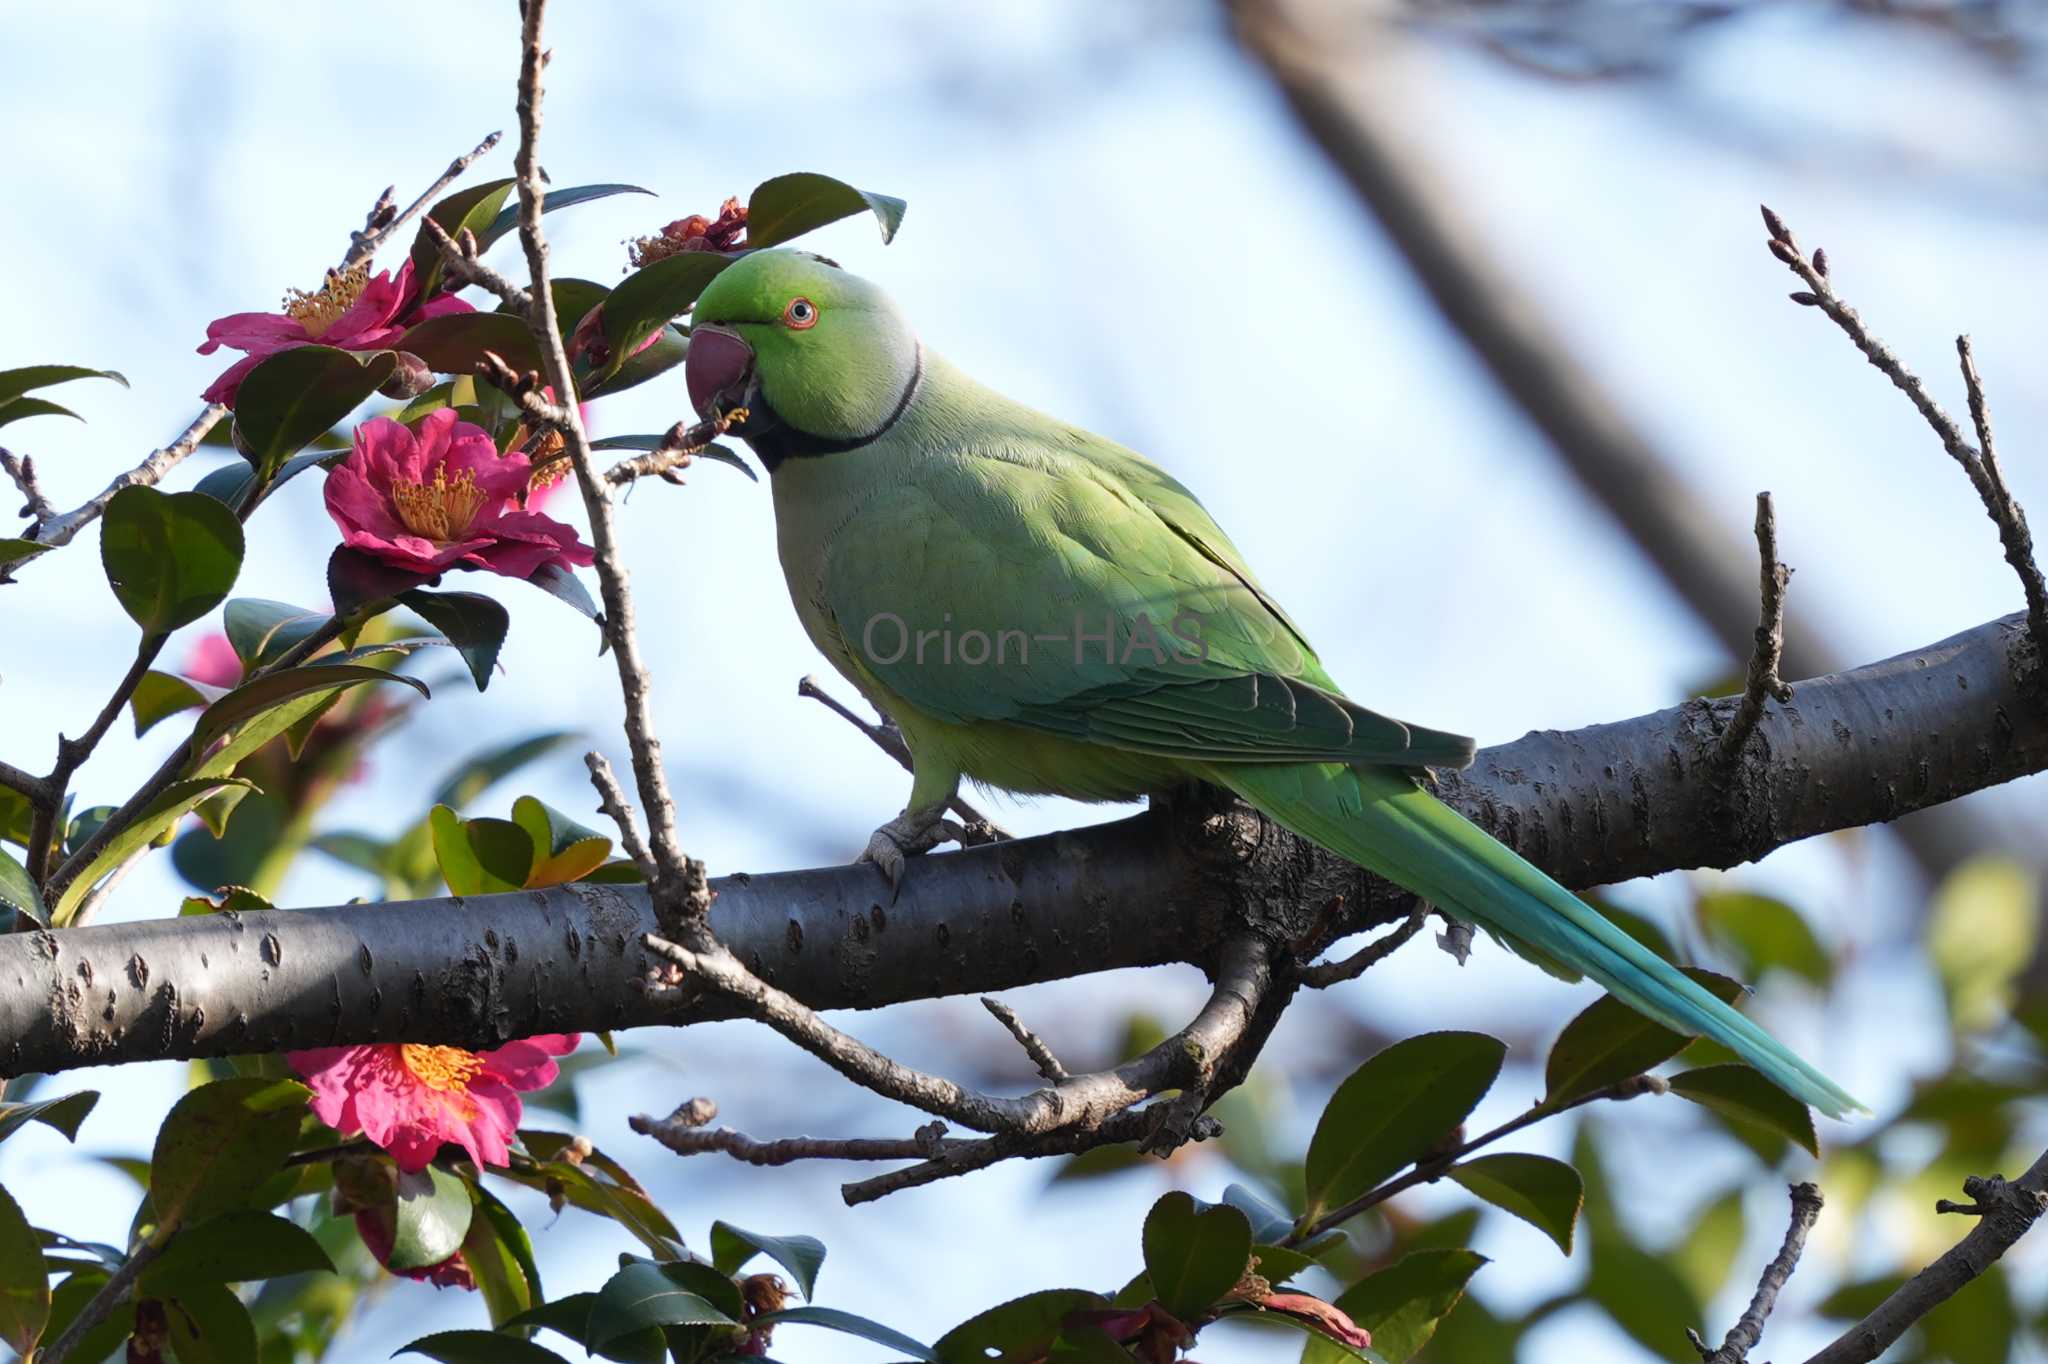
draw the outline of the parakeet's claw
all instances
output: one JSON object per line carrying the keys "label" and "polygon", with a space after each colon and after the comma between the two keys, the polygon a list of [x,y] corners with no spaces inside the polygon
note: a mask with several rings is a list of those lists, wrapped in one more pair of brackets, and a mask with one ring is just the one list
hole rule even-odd
{"label": "parakeet's claw", "polygon": [[873,864],[890,884],[893,899],[900,891],[901,880],[907,856],[922,854],[943,843],[962,840],[965,831],[961,826],[938,811],[923,813],[907,811],[874,831],[865,849],[855,862]]}

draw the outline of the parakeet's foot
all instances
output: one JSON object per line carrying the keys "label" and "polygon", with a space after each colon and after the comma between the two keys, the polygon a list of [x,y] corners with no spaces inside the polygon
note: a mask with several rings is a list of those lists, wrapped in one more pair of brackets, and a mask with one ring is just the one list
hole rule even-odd
{"label": "parakeet's foot", "polygon": [[960,825],[945,817],[941,809],[928,812],[907,811],[875,830],[865,849],[855,862],[874,864],[890,885],[893,895],[899,892],[906,856],[923,854],[941,843],[960,840],[965,832]]}

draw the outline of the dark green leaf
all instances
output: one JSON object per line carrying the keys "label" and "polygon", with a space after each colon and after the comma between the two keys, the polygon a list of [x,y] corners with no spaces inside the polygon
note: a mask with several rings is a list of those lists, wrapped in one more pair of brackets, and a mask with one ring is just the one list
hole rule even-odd
{"label": "dark green leaf", "polygon": [[248,1310],[233,1291],[223,1284],[189,1283],[182,1287],[167,1310],[171,1351],[178,1364],[259,1364],[259,1348],[255,1325]]}
{"label": "dark green leaf", "polygon": [[31,1121],[39,1122],[63,1134],[67,1140],[75,1141],[78,1129],[98,1101],[98,1091],[78,1091],[55,1098],[36,1102],[0,1103],[0,1142]]}
{"label": "dark green leaf", "polygon": [[1428,1033],[1393,1044],[1366,1062],[1339,1086],[1318,1121],[1306,1158],[1307,1222],[1354,1199],[1434,1149],[1465,1117],[1493,1084],[1505,1055],[1505,1045],[1497,1039],[1469,1032]]}
{"label": "dark green leaf", "polygon": [[[543,202],[543,213],[620,194],[635,194],[654,195],[653,191],[634,185],[619,183],[599,183],[559,189],[548,187]],[[517,227],[517,205],[504,208],[486,228],[476,233],[480,249],[485,249]]]}
{"label": "dark green leaf", "polygon": [[1197,1211],[1194,1199],[1185,1192],[1173,1191],[1156,1201],[1145,1220],[1142,1239],[1145,1264],[1158,1300],[1177,1317],[1189,1320],[1202,1314],[1242,1279],[1249,1260],[1252,1238],[1249,1220],[1241,1210],[1223,1204]]}
{"label": "dark green leaf", "polygon": [[398,599],[443,633],[462,656],[469,668],[480,692],[487,687],[509,629],[509,614],[504,606],[486,595],[464,592],[433,592],[411,589]]}
{"label": "dark green leaf", "polygon": [[468,1329],[445,1331],[428,1335],[410,1342],[394,1355],[419,1354],[446,1364],[568,1364],[564,1357],[538,1344],[496,1331]]}
{"label": "dark green leaf", "polygon": [[855,1314],[835,1309],[811,1306],[801,1306],[763,1315],[750,1324],[762,1327],[795,1324],[815,1325],[875,1342],[926,1364],[940,1364],[941,1357],[930,1347],[886,1326]]}
{"label": "dark green leaf", "polygon": [[597,884],[640,884],[646,882],[646,876],[631,860],[621,858],[602,864],[581,878],[582,882]]}
{"label": "dark green leaf", "polygon": [[1079,1289],[1052,1289],[1029,1294],[984,1311],[952,1329],[935,1343],[932,1351],[943,1364],[1034,1364],[1042,1358],[1060,1332],[1062,1321],[1073,1312],[1107,1309],[1112,1304],[1099,1294]]}
{"label": "dark green leaf", "polygon": [[326,612],[307,609],[287,603],[255,598],[235,598],[227,603],[223,613],[224,631],[237,656],[247,669],[269,664],[329,624],[332,619]]}
{"label": "dark green leaf", "polygon": [[810,1236],[769,1236],[747,1231],[722,1221],[712,1223],[710,1239],[714,1267],[725,1273],[734,1274],[757,1254],[765,1254],[789,1272],[799,1291],[807,1301],[813,1297],[816,1276],[827,1252],[823,1243]]}
{"label": "dark green leaf", "polygon": [[310,1089],[294,1081],[245,1077],[217,1081],[191,1090],[174,1106],[157,1133],[152,1160],[150,1201],[160,1229],[168,1229],[240,1207],[277,1171],[296,1142]]}
{"label": "dark green leaf", "polygon": [[102,518],[102,558],[107,578],[123,608],[147,635],[165,633],[202,617],[227,596],[240,569],[244,550],[242,528],[230,511],[215,499],[195,492],[168,494],[137,484],[123,489],[109,501]]}
{"label": "dark green leaf", "polygon": [[[1360,1281],[1336,1300],[1336,1305],[1372,1336],[1372,1348],[1394,1364],[1410,1359],[1431,1340],[1438,1321],[1456,1306],[1470,1278],[1487,1259],[1468,1249],[1418,1251]],[[1332,1341],[1312,1338],[1303,1352],[1303,1364],[1326,1364],[1343,1358]]]}
{"label": "dark green leaf", "polygon": [[0,538],[0,569],[15,565],[47,552],[52,546],[38,542],[19,538]]}
{"label": "dark green leaf", "polygon": [[529,736],[469,758],[447,776],[433,796],[433,802],[459,809],[474,800],[493,784],[539,758],[582,737],[574,731],[552,731]]}
{"label": "dark green leaf", "polygon": [[0,923],[11,928],[14,913],[22,914],[44,928],[49,926],[49,917],[38,888],[23,865],[4,849],[0,849]]}
{"label": "dark green leaf", "polygon": [[1316,1263],[1314,1256],[1293,1248],[1267,1244],[1255,1243],[1250,1249],[1256,1273],[1276,1286],[1286,1283]]}
{"label": "dark green leaf", "polygon": [[516,371],[536,370],[541,364],[540,352],[525,321],[514,314],[494,312],[452,313],[424,320],[407,330],[394,344],[396,348],[416,355],[438,374],[470,375],[488,350],[497,354]]}
{"label": "dark green leaf", "polygon": [[1583,1184],[1576,1170],[1564,1162],[1540,1155],[1508,1153],[1480,1157],[1462,1162],[1449,1170],[1450,1177],[1478,1196],[1531,1224],[1550,1237],[1567,1256],[1571,1253],[1574,1228],[1584,1197]]}
{"label": "dark green leaf", "polygon": [[171,715],[188,709],[201,708],[227,694],[226,689],[196,682],[178,675],[150,670],[138,682],[130,701],[137,738]]}
{"label": "dark green leaf", "polygon": [[1231,1183],[1224,1191],[1223,1202],[1244,1212],[1248,1218],[1254,1239],[1263,1242],[1276,1242],[1284,1239],[1291,1232],[1294,1218],[1281,1207],[1256,1190],[1242,1183]]}
{"label": "dark green leaf", "polygon": [[1702,1307],[1682,1278],[1662,1257],[1650,1255],[1613,1233],[1596,1230],[1592,1237],[1592,1266],[1587,1279],[1587,1293],[1630,1336],[1645,1349],[1677,1364],[1700,1364],[1682,1333],[1684,1325],[1702,1321]]}
{"label": "dark green leaf", "polygon": [[394,1269],[424,1269],[443,1263],[461,1248],[475,1210],[466,1181],[432,1164],[421,1171],[398,1173],[393,1244],[389,1264]]}
{"label": "dark green leaf", "polygon": [[74,411],[57,403],[36,397],[22,397],[0,403],[0,428],[18,421],[39,416],[63,416],[83,421],[82,417]]}
{"label": "dark green leaf", "polygon": [[381,609],[405,593],[437,579],[439,574],[425,574],[395,567],[345,546],[338,546],[330,556],[327,573],[330,595],[337,615],[352,615],[367,608]]}
{"label": "dark green leaf", "polygon": [[650,1326],[697,1325],[735,1325],[734,1320],[700,1296],[680,1288],[664,1271],[667,1266],[638,1262],[628,1264],[604,1284],[592,1309],[586,1336],[592,1346],[600,1346]]}
{"label": "dark green leaf", "polygon": [[[1686,1038],[1641,1015],[1612,996],[1603,996],[1569,1022],[1551,1049],[1546,1065],[1546,1103],[1553,1105],[1569,1101],[1647,1071],[1676,1055],[1688,1043]],[[1745,988],[1730,978],[1695,968],[1683,968],[1685,974],[1726,1003],[1742,997]]]}
{"label": "dark green leaf", "polygon": [[617,372],[647,338],[656,334],[672,319],[688,311],[712,280],[739,257],[710,251],[680,253],[637,270],[621,281],[604,301],[602,318],[604,338],[609,354],[601,373]]}
{"label": "dark green leaf", "polygon": [[[488,231],[499,215],[513,184],[511,178],[502,178],[464,189],[448,195],[428,209],[426,214],[452,238],[459,238],[463,228],[477,234]],[[416,234],[409,252],[419,299],[427,299],[440,289],[445,263],[435,238],[422,226]]]}
{"label": "dark green leaf", "polygon": [[313,344],[281,351],[266,358],[247,374],[236,393],[234,421],[237,447],[256,470],[260,481],[266,482],[289,460],[325,434],[391,378],[396,358],[387,351],[357,352]]}
{"label": "dark green leaf", "polygon": [[586,1291],[558,1298],[538,1305],[501,1324],[502,1329],[514,1330],[548,1329],[558,1332],[579,1344],[583,1344],[591,1308],[598,1298],[595,1291]]}
{"label": "dark green leaf", "polygon": [[437,863],[452,895],[472,895],[503,892],[523,888],[533,861],[533,844],[524,830],[509,821],[490,819],[463,820],[448,806],[435,806],[429,817]]}
{"label": "dark green leaf", "polygon": [[630,389],[662,375],[685,362],[688,345],[684,334],[677,326],[671,325],[662,329],[654,343],[634,352],[613,372],[581,385],[585,399],[602,394],[608,396]]}
{"label": "dark green leaf", "polygon": [[587,589],[572,571],[554,563],[544,564],[525,580],[563,601],[602,627],[603,618],[596,603],[590,596]]}
{"label": "dark green leaf", "polygon": [[530,1239],[514,1213],[480,1186],[471,1189],[477,1206],[460,1252],[484,1298],[494,1326],[501,1326],[544,1297]]}
{"label": "dark green leaf", "polygon": [[875,214],[885,244],[891,240],[898,229],[907,206],[903,200],[862,190],[822,174],[799,172],[776,177],[758,184],[748,202],[746,245],[751,248],[774,246],[832,222],[864,212]]}
{"label": "dark green leaf", "polygon": [[232,777],[201,777],[173,783],[137,812],[136,817],[112,836],[52,905],[52,924],[59,926],[67,925],[78,907],[98,881],[133,854],[169,831],[177,822],[216,789],[228,784],[253,785],[244,779]]}
{"label": "dark green leaf", "polygon": [[48,1272],[38,1237],[12,1196],[0,1187],[0,1340],[6,1341],[21,1356],[29,1355],[51,1315],[51,1294],[47,1280]]}
{"label": "dark green leaf", "polygon": [[241,1209],[223,1213],[183,1229],[141,1277],[141,1287],[148,1296],[173,1296],[186,1285],[194,1283],[235,1283],[299,1273],[335,1270],[331,1259],[311,1233],[286,1218],[263,1210]]}
{"label": "dark green leaf", "polygon": [[33,390],[84,378],[97,377],[115,381],[125,388],[130,386],[125,377],[118,372],[70,365],[42,364],[4,370],[0,370],[0,404],[10,401]]}
{"label": "dark green leaf", "polygon": [[512,820],[528,833],[535,857],[524,884],[531,887],[557,885],[581,880],[602,865],[611,849],[611,840],[583,826],[531,796],[521,796],[514,804]]}
{"label": "dark green leaf", "polygon": [[1738,892],[1719,892],[1700,895],[1695,909],[1703,927],[1734,954],[1746,975],[1753,977],[1770,968],[1783,968],[1817,985],[1826,986],[1832,974],[1832,961],[1802,916],[1787,902],[1767,896]]}
{"label": "dark green leaf", "polygon": [[1745,1064],[1733,1063],[1688,1070],[1670,1077],[1671,1092],[1743,1122],[1752,1123],[1790,1138],[1814,1155],[1818,1156],[1817,1137],[1810,1109]]}
{"label": "dark green leaf", "polygon": [[251,718],[275,710],[293,700],[316,693],[330,696],[352,687],[372,682],[398,682],[412,687],[423,696],[429,695],[428,688],[419,679],[384,669],[351,664],[308,663],[262,676],[239,686],[209,707],[196,723],[189,747],[195,761],[216,741]]}

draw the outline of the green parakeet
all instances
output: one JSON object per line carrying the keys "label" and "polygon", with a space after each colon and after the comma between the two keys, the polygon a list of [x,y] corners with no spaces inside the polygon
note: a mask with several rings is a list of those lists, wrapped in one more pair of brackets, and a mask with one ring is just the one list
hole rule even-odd
{"label": "green parakeet", "polygon": [[877,830],[864,856],[896,881],[906,853],[922,852],[948,836],[942,812],[963,777],[1013,791],[1117,802],[1197,781],[1223,786],[1280,824],[1548,963],[1587,975],[1654,1021],[1723,1043],[1792,1095],[1833,1116],[1861,1106],[1824,1075],[1417,784],[1416,769],[1469,765],[1472,740],[1390,719],[1344,697],[1303,636],[1193,494],[1156,465],[1112,442],[1029,409],[983,386],[924,346],[877,287],[815,256],[784,249],[750,253],[722,272],[696,302],[686,368],[689,396],[701,415],[748,410],[733,427],[770,470],[781,562],[798,615],[818,649],[900,727],[915,762],[911,795],[903,814]]}

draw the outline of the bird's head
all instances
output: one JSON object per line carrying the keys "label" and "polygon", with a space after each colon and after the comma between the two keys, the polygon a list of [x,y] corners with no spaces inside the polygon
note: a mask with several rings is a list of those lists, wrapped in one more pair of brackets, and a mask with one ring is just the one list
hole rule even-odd
{"label": "bird's head", "polygon": [[907,405],[919,382],[921,363],[917,339],[906,321],[879,289],[822,258],[792,249],[754,251],[728,267],[704,290],[694,309],[685,369],[689,396],[699,415],[708,418],[743,405],[750,415],[730,429],[752,445],[772,472],[787,458],[828,454],[859,447],[886,430]]}

